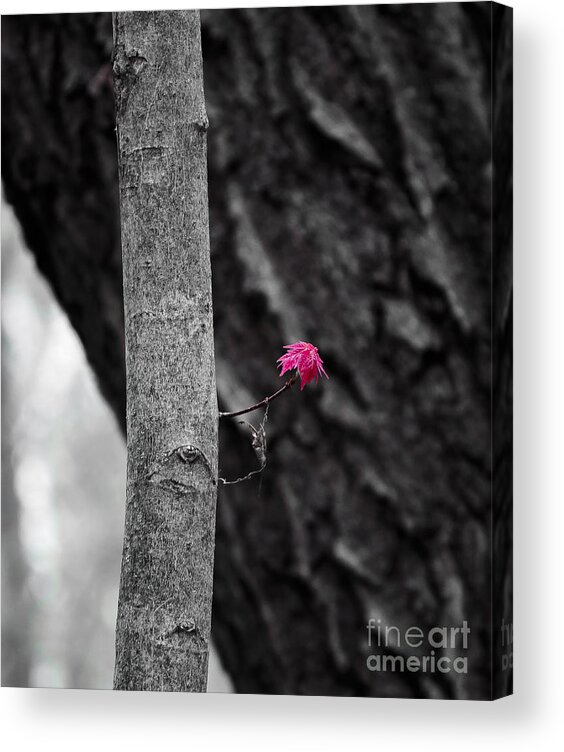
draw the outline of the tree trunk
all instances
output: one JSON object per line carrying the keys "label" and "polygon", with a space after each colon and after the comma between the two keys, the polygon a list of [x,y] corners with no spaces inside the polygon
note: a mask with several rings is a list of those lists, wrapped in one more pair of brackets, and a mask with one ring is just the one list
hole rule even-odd
{"label": "tree trunk", "polygon": [[127,422],[128,472],[125,536],[117,620],[115,688],[129,690],[206,691],[211,616],[217,470],[217,403],[215,379],[207,191],[206,137],[207,121],[204,101],[199,12],[123,12],[114,15],[114,64],[123,261],[127,387]]}
{"label": "tree trunk", "polygon": [[[239,409],[274,391],[277,381],[274,362],[284,344],[301,337],[318,345],[331,379],[314,389],[284,395],[269,411],[269,462],[259,481],[222,488],[219,497],[214,596],[214,637],[237,691],[314,694],[479,697],[489,690],[489,558],[491,466],[490,448],[490,91],[489,2],[215,11],[202,14],[207,107],[210,118],[209,164],[218,390],[222,410]],[[66,306],[63,292],[77,284],[85,293],[81,304],[88,313],[105,268],[83,277],[80,257],[72,256],[71,226],[93,260],[101,251],[83,228],[92,206],[107,205],[109,193],[102,188],[108,160],[92,165],[93,189],[68,226],[58,226],[49,210],[69,201],[78,183],[48,169],[52,150],[86,163],[88,139],[105,137],[104,153],[112,147],[101,102],[93,103],[87,87],[107,58],[85,31],[83,59],[67,67],[65,50],[74,44],[61,30],[63,16],[53,16],[38,32],[34,18],[3,19],[3,85],[7,90],[3,122],[3,169],[7,195],[23,218],[27,239],[80,332],[103,385],[117,357],[118,333],[101,348],[93,332],[80,327],[79,304]],[[365,622],[371,615],[404,625],[458,624],[472,612],[471,676],[369,673],[366,668]],[[254,459],[237,421],[221,421],[221,475],[238,478]],[[38,129],[28,98],[18,97],[24,83],[35,87],[36,67],[48,65],[51,34],[61,47],[43,96],[48,141],[31,137]],[[40,201],[24,206],[35,185],[18,166],[23,162],[53,180]],[[58,118],[70,107],[93,116],[88,126],[57,130]],[[98,17],[74,16],[75,25],[102,24]],[[53,235],[32,233],[37,226],[49,227]],[[53,116],[46,105],[52,97],[59,105]],[[110,98],[109,90],[99,89],[98,99]],[[107,213],[111,227],[117,205]]]}

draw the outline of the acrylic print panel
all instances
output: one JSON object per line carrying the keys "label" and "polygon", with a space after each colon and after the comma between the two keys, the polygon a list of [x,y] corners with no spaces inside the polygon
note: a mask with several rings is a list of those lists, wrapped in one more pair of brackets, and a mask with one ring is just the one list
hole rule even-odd
{"label": "acrylic print panel", "polygon": [[493,2],[116,13],[98,13],[2,17],[2,173],[7,223],[3,222],[2,409],[3,546],[2,681],[4,685],[448,699],[492,699],[512,692],[512,10]]}

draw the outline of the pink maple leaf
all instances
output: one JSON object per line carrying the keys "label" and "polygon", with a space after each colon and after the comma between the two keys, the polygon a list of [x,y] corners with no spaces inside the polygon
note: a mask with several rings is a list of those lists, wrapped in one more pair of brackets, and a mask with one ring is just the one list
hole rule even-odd
{"label": "pink maple leaf", "polygon": [[318,353],[318,348],[311,344],[306,342],[301,341],[284,347],[288,352],[281,356],[277,361],[281,376],[290,371],[297,370],[301,380],[301,391],[309,383],[315,379],[316,384],[321,374],[328,378],[323,366],[323,362]]}

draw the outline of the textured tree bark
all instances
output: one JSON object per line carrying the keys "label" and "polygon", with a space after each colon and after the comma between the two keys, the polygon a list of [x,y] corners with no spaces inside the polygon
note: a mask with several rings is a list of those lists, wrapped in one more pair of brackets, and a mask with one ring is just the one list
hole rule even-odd
{"label": "textured tree bark", "polygon": [[[207,108],[210,117],[209,174],[218,390],[222,411],[243,408],[276,389],[274,362],[283,344],[302,337],[318,345],[331,379],[314,390],[288,394],[273,404],[269,417],[269,463],[260,480],[220,489],[214,586],[214,638],[237,691],[251,692],[456,697],[483,697],[490,687],[489,582],[491,462],[490,217],[491,182],[489,2],[348,7],[210,11],[202,15]],[[86,139],[104,139],[103,154],[113,148],[103,107],[111,92],[103,87],[94,102],[86,87],[108,58],[90,27],[102,28],[107,16],[77,16],[71,39],[62,16],[36,18],[3,18],[3,171],[7,195],[22,219],[28,242],[77,327],[106,394],[119,344],[119,328],[105,341],[84,325],[103,279],[118,288],[106,265],[83,276],[77,243],[87,259],[96,259],[100,248],[83,227],[93,207],[108,206],[108,228],[118,212],[103,184],[111,160],[91,162]],[[376,614],[394,624],[457,624],[472,612],[471,676],[368,673],[365,619]],[[223,477],[237,477],[255,461],[236,421],[222,421],[220,443]],[[67,159],[88,166],[93,188],[62,226],[53,220],[81,186],[64,171]],[[37,137],[34,103],[18,94],[44,78],[51,83],[39,91],[47,140]],[[38,198],[29,171],[41,168],[46,188]],[[82,44],[82,60],[65,54],[77,37]],[[63,132],[57,119],[74,107]],[[64,154],[52,172],[47,157]]]}
{"label": "textured tree bark", "polygon": [[132,690],[206,691],[211,616],[217,475],[217,401],[215,380],[207,189],[206,129],[199,12],[115,13],[114,18],[114,63],[124,285],[127,398],[128,479],[125,536],[117,622],[115,688]]}

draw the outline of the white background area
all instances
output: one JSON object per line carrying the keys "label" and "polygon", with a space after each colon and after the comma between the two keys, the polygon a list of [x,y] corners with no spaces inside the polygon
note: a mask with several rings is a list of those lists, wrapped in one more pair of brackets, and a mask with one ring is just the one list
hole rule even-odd
{"label": "white background area", "polygon": [[[554,750],[563,749],[563,723],[564,543],[564,248],[562,228],[564,217],[564,3],[560,0],[515,0],[515,267],[515,696],[495,703],[222,695],[168,695],[79,690],[0,690],[0,732],[6,749],[109,750],[117,749],[200,752],[208,749],[251,750],[404,750]],[[189,7],[195,3],[170,0],[94,2],[19,2],[0,2],[1,13],[17,13]],[[263,6],[270,3],[201,2],[198,7]],[[277,2],[279,6],[301,4]]]}

